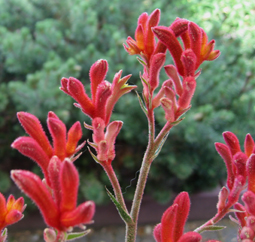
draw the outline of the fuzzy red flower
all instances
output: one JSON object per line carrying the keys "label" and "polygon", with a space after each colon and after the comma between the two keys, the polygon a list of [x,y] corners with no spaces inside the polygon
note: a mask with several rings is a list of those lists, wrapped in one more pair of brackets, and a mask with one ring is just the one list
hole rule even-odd
{"label": "fuzzy red flower", "polygon": [[13,195],[10,195],[7,201],[6,200],[2,193],[0,193],[0,236],[1,238],[1,233],[3,229],[9,225],[13,224],[17,222],[22,219],[24,215],[22,214],[25,209],[26,205],[24,205],[24,201],[23,197],[21,197],[16,200],[15,199]]}
{"label": "fuzzy red flower", "polygon": [[27,133],[31,137],[19,137],[13,142],[11,146],[19,151],[19,152],[35,161],[40,167],[45,175],[46,181],[50,184],[48,172],[48,167],[50,159],[55,155],[61,160],[63,160],[66,158],[77,159],[73,156],[85,145],[85,142],[77,147],[78,142],[82,136],[82,131],[80,123],[77,121],[70,129],[67,133],[65,124],[61,121],[55,113],[51,112],[48,113],[47,125],[53,140],[53,148],[47,137],[37,117],[29,113],[23,112],[18,112],[17,116],[21,124]]}
{"label": "fuzzy red flower", "polygon": [[87,95],[83,84],[77,79],[72,77],[68,78],[62,78],[61,83],[60,89],[67,94],[74,98],[78,103],[73,104],[79,108],[87,115],[92,119],[99,117],[104,121],[106,126],[109,123],[111,114],[115,104],[120,97],[125,94],[137,87],[126,84],[131,75],[126,76],[121,79],[122,70],[115,74],[112,85],[109,81],[104,80],[108,70],[108,64],[106,60],[101,59],[96,62],[91,66],[90,71],[91,97],[91,98]]}
{"label": "fuzzy red flower", "polygon": [[77,206],[77,201],[79,181],[78,172],[72,162],[68,159],[61,161],[57,156],[53,156],[49,162],[48,171],[51,187],[41,181],[40,177],[29,171],[17,170],[13,170],[11,173],[11,177],[18,187],[28,196],[33,200],[40,210],[47,225],[54,228],[59,231],[65,231],[70,230],[70,227],[79,226],[90,223],[95,211],[95,205],[93,201],[88,201]]}

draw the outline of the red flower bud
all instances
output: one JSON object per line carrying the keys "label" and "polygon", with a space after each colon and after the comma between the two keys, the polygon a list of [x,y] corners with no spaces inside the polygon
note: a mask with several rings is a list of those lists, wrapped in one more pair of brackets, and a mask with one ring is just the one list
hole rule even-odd
{"label": "red flower bud", "polygon": [[254,141],[251,135],[249,134],[247,134],[245,138],[244,147],[245,153],[248,157],[252,154],[254,147]]}
{"label": "red flower bud", "polygon": [[223,133],[223,137],[226,143],[230,150],[232,155],[235,155],[236,153],[241,151],[239,141],[235,134],[231,132],[227,131]]}
{"label": "red flower bud", "polygon": [[255,195],[254,193],[250,191],[247,191],[243,194],[242,199],[245,204],[247,212],[254,216],[255,216]]}
{"label": "red flower bud", "polygon": [[183,234],[179,240],[177,241],[180,242],[200,242],[202,240],[202,236],[199,234],[195,232],[188,232],[184,234]]}
{"label": "red flower bud", "polygon": [[245,208],[242,204],[238,203],[237,203],[235,204],[234,205],[234,209],[241,211],[239,212],[235,212],[235,215],[239,222],[242,228],[243,227],[246,225],[246,221],[247,213]]}

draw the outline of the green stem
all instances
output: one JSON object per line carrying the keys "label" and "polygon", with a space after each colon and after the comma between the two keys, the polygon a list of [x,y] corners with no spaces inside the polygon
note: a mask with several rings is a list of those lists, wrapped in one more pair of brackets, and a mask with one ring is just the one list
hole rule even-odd
{"label": "green stem", "polygon": [[137,230],[138,221],[138,217],[141,205],[142,198],[143,196],[146,183],[150,168],[151,164],[153,160],[152,159],[153,156],[155,151],[154,147],[155,127],[154,117],[153,110],[149,110],[148,113],[149,137],[148,145],[143,159],[139,177],[138,180],[135,193],[134,198],[132,203],[131,212],[130,214],[133,221],[133,224],[127,225],[126,238],[126,242],[135,242]]}
{"label": "green stem", "polygon": [[126,206],[121,189],[118,179],[113,169],[111,164],[107,163],[105,163],[102,165],[110,181],[113,188],[116,199],[125,211],[127,214],[128,212]]}

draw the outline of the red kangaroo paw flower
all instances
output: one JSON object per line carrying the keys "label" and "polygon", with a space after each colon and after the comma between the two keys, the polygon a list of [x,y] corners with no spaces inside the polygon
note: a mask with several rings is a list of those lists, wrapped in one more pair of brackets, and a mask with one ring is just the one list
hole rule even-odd
{"label": "red kangaroo paw flower", "polygon": [[170,242],[174,241],[173,239],[174,233],[175,223],[178,206],[178,204],[174,204],[168,208],[163,214],[161,221],[161,234],[162,242]]}
{"label": "red kangaroo paw flower", "polygon": [[234,204],[234,209],[241,211],[242,212],[235,212],[235,215],[239,222],[242,228],[243,227],[246,225],[246,221],[247,213],[245,207],[239,203],[235,203],[237,204]]}
{"label": "red kangaroo paw flower", "polygon": [[215,143],[215,147],[217,151],[224,161],[227,169],[227,186],[229,189],[230,190],[232,189],[235,177],[233,170],[232,157],[229,147],[227,145],[220,143]]}
{"label": "red kangaroo paw flower", "polygon": [[242,200],[245,204],[246,209],[248,213],[254,216],[255,216],[255,194],[251,191],[247,191],[243,194],[242,199]]}
{"label": "red kangaroo paw flower", "polygon": [[251,135],[249,134],[247,134],[245,138],[244,147],[245,153],[248,157],[252,154],[255,144],[254,146],[254,141]]}
{"label": "red kangaroo paw flower", "polygon": [[154,52],[155,42],[155,40],[154,35],[152,31],[152,27],[154,27],[158,25],[160,18],[160,11],[161,10],[157,9],[153,11],[148,18],[147,23],[146,29],[145,42],[145,49],[146,53],[150,59],[151,54]]}
{"label": "red kangaroo paw flower", "polygon": [[166,74],[170,77],[174,84],[175,88],[175,90],[178,96],[181,96],[183,92],[183,88],[182,83],[177,73],[177,71],[174,65],[168,65],[164,67]]}
{"label": "red kangaroo paw flower", "polygon": [[236,153],[241,151],[239,141],[235,134],[231,132],[227,131],[223,133],[223,137],[226,143],[230,150],[232,155],[235,155]]}
{"label": "red kangaroo paw flower", "polygon": [[83,112],[87,115],[92,118],[94,117],[94,109],[95,111],[94,105],[86,93],[83,85],[80,81],[72,77],[70,77],[68,83],[68,90],[71,96],[79,103],[81,107]]}
{"label": "red kangaroo paw flower", "polygon": [[235,164],[236,170],[236,174],[238,175],[242,175],[246,180],[246,162],[248,158],[243,152],[237,152],[233,157],[233,163]]}
{"label": "red kangaroo paw flower", "polygon": [[248,179],[248,190],[253,192],[254,194],[255,192],[255,154],[252,154],[247,161],[246,167]]}
{"label": "red kangaroo paw flower", "polygon": [[218,199],[217,208],[218,212],[220,212],[226,207],[226,203],[229,193],[226,187],[222,187],[221,191],[219,192]]}
{"label": "red kangaroo paw flower", "polygon": [[12,143],[11,147],[16,149],[22,154],[28,157],[34,161],[39,165],[43,172],[45,176],[47,181],[48,181],[47,168],[50,160],[48,156],[42,148],[33,138],[29,137],[19,137]]}
{"label": "red kangaroo paw flower", "polygon": [[188,25],[189,21],[185,19],[177,18],[176,18],[174,22],[171,24],[169,28],[173,31],[176,37],[178,37],[182,34],[188,30]]}
{"label": "red kangaroo paw flower", "polygon": [[157,224],[154,229],[153,232],[154,240],[155,238],[156,242],[162,242],[161,234],[161,230],[162,228],[161,223],[159,224]]}
{"label": "red kangaroo paw flower", "polygon": [[48,170],[50,182],[51,185],[50,186],[52,190],[53,194],[53,198],[58,207],[60,206],[61,198],[61,185],[59,181],[59,177],[61,166],[61,161],[57,156],[53,156],[50,161],[49,163]]}
{"label": "red kangaroo paw flower", "polygon": [[152,56],[150,71],[149,76],[150,91],[151,93],[152,94],[154,90],[158,87],[159,83],[159,73],[165,61],[165,54],[161,53],[159,53],[157,54]]}
{"label": "red kangaroo paw flower", "polygon": [[79,121],[75,122],[68,132],[68,137],[66,145],[66,156],[69,157],[76,153],[76,149],[78,142],[82,137],[82,130],[81,125]]}
{"label": "red kangaroo paw flower", "polygon": [[181,57],[183,50],[180,43],[179,42],[172,30],[168,28],[163,26],[158,26],[160,27],[156,27],[152,28],[153,31],[156,36],[162,43],[166,45],[173,58],[176,67],[178,71],[179,75],[184,76],[184,69],[183,65],[181,61]]}
{"label": "red kangaroo paw flower", "polygon": [[183,92],[179,99],[178,100],[178,105],[181,110],[188,108],[191,102],[191,100],[194,94],[196,86],[196,81],[194,77],[188,76],[190,77],[186,77],[183,81]]}
{"label": "red kangaroo paw flower", "polygon": [[97,61],[91,66],[89,74],[90,78],[91,85],[91,89],[92,99],[95,104],[97,89],[100,83],[103,82],[108,71],[108,64],[106,60],[101,59]]}
{"label": "red kangaroo paw flower", "polygon": [[73,164],[70,160],[66,159],[65,159],[61,167],[60,172],[60,176],[59,181],[60,179],[61,193],[60,210],[61,212],[70,211],[74,209],[75,209],[77,201],[78,190],[79,182],[79,176],[78,172]]}
{"label": "red kangaroo paw flower", "polygon": [[111,92],[112,92],[111,96],[107,99],[106,110],[106,114],[105,123],[106,125],[109,123],[112,112],[113,109],[116,103],[119,99],[120,97],[129,92],[137,87],[138,86],[133,85],[129,85],[126,83],[129,79],[131,76],[132,75],[123,76],[125,77],[121,78],[122,70],[115,74],[111,87]]}
{"label": "red kangaroo paw flower", "polygon": [[202,240],[202,236],[198,233],[194,232],[188,232],[184,234],[183,234],[177,242],[200,242]]}
{"label": "red kangaroo paw flower", "polygon": [[227,206],[233,205],[238,201],[241,191],[242,191],[245,184],[246,180],[243,176],[239,175],[235,178],[234,182],[232,190],[231,190],[229,195],[228,198],[228,202]]}
{"label": "red kangaroo paw flower", "polygon": [[96,109],[95,113],[95,117],[99,117],[105,120],[106,116],[106,104],[108,99],[111,95],[112,93],[111,89],[111,85],[109,82],[105,81],[102,81],[98,86],[96,94],[95,103],[95,109]]}
{"label": "red kangaroo paw flower", "polygon": [[96,144],[105,139],[104,128],[105,130],[105,125],[104,121],[100,118],[95,118],[95,120],[94,118],[92,122],[93,130],[93,140]]}
{"label": "red kangaroo paw flower", "polygon": [[62,160],[66,157],[66,127],[65,125],[60,119],[52,118],[48,116],[47,123],[50,133],[53,139],[54,155],[57,155],[61,161]]}
{"label": "red kangaroo paw flower", "polygon": [[175,121],[175,115],[173,103],[171,100],[165,97],[161,98],[160,101],[161,105],[165,112],[165,119],[171,123]]}
{"label": "red kangaroo paw flower", "polygon": [[48,139],[42,127],[40,122],[37,117],[29,113],[23,112],[19,112],[18,111],[17,116],[22,126],[27,133],[28,134],[35,140],[37,141],[37,142],[42,148],[45,151],[49,158],[52,156],[53,152],[52,148]]}
{"label": "red kangaroo paw flower", "polygon": [[175,92],[172,88],[165,86],[164,89],[165,95],[168,99],[172,101],[173,105],[174,112],[176,112],[178,107],[176,98],[176,94]]}
{"label": "red kangaroo paw flower", "polygon": [[123,123],[122,121],[112,121],[107,127],[105,135],[105,139],[107,143],[108,147],[108,150],[107,155],[109,160],[113,160],[115,157],[115,144],[116,138],[120,131],[122,127]]}
{"label": "red kangaroo paw flower", "polygon": [[182,235],[183,233],[185,224],[188,217],[189,212],[190,208],[190,201],[189,196],[187,192],[182,192],[175,198],[174,203],[175,204],[179,205],[178,206],[176,214],[175,224],[175,228],[173,236],[173,241],[178,241]]}
{"label": "red kangaroo paw flower", "polygon": [[48,225],[61,230],[58,219],[59,215],[58,209],[53,200],[50,193],[39,177],[31,172],[27,171],[18,170],[15,170],[11,171],[11,177],[18,187],[28,196],[34,201],[39,208],[42,214],[45,221]]}
{"label": "red kangaroo paw flower", "polygon": [[[199,62],[200,58],[201,49],[202,41],[202,32],[200,27],[196,24],[192,22],[190,22],[189,25],[189,31],[191,47],[192,51],[193,51],[197,58],[196,58]],[[197,69],[199,65],[195,67]]]}
{"label": "red kangaroo paw flower", "polygon": [[81,204],[73,210],[71,211],[66,212],[61,215],[61,224],[66,227],[73,227],[74,225],[78,225],[83,224],[90,223],[94,215],[95,211],[95,203],[92,201],[88,201]]}
{"label": "red kangaroo paw flower", "polygon": [[6,227],[17,222],[23,218],[23,214],[22,214],[26,206],[25,204],[24,206],[24,199],[21,197],[18,199],[16,201],[13,195],[10,195],[6,203],[6,200],[2,193],[0,193],[0,212],[1,210],[0,217],[0,240],[1,238],[1,231]]}
{"label": "red kangaroo paw flower", "polygon": [[196,68],[195,69],[196,61],[197,59],[195,54],[194,53],[191,49],[188,49],[186,50],[182,53],[181,60],[183,64],[185,72],[185,76],[195,76],[195,72]]}

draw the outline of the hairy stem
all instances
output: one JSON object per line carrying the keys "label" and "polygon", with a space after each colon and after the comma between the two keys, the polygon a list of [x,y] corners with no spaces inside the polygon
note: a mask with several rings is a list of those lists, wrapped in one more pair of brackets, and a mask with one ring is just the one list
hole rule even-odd
{"label": "hairy stem", "polygon": [[124,210],[128,213],[126,206],[121,189],[118,179],[113,169],[111,164],[107,163],[106,163],[102,165],[110,181],[113,188],[116,199],[120,204]]}

